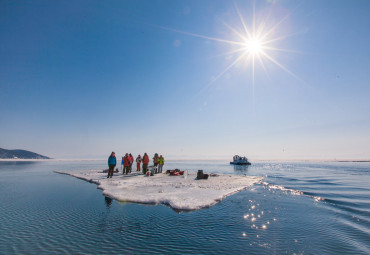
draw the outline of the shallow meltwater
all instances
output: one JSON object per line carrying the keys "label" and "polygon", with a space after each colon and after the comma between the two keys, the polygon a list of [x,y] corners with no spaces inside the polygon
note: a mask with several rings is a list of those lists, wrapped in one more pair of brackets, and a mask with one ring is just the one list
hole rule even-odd
{"label": "shallow meltwater", "polygon": [[35,254],[46,253],[69,254],[73,253],[104,254],[150,253],[155,254],[209,254],[370,254],[370,189],[368,184],[370,177],[370,163],[338,163],[318,162],[314,163],[270,162],[255,163],[248,167],[229,166],[228,162],[214,161],[167,161],[164,169],[179,168],[194,173],[199,169],[203,169],[205,173],[213,173],[264,177],[264,181],[225,198],[211,207],[193,211],[175,211],[165,205],[150,205],[122,202],[105,197],[95,184],[67,176],[54,173],[54,171],[79,171],[89,169],[106,169],[106,161],[83,162],[79,161],[63,162],[52,161],[31,163],[8,163],[0,162],[0,189],[1,193],[0,228],[0,254]]}

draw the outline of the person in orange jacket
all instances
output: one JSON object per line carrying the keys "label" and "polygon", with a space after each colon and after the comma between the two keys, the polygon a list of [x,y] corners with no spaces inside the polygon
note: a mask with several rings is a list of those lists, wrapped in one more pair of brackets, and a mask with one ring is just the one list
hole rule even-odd
{"label": "person in orange jacket", "polygon": [[134,158],[130,152],[129,157],[129,164],[130,162],[129,169],[130,174],[132,170],[132,165],[134,161]]}
{"label": "person in orange jacket", "polygon": [[130,161],[128,153],[126,153],[123,159],[123,166],[124,164],[123,174],[127,173],[125,174],[128,174],[129,171]]}
{"label": "person in orange jacket", "polygon": [[143,173],[146,174],[148,166],[149,160],[149,155],[148,157],[147,153],[144,153],[143,160]]}

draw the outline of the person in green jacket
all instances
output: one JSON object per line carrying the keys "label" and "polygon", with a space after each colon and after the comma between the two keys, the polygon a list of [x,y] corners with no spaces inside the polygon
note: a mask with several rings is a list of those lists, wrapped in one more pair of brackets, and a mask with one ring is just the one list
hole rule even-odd
{"label": "person in green jacket", "polygon": [[160,157],[158,159],[158,173],[162,173],[164,162],[165,161],[163,156],[161,154]]}

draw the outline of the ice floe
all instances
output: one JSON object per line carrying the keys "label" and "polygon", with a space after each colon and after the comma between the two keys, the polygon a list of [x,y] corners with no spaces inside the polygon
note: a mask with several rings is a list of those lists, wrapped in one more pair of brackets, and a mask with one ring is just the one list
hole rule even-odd
{"label": "ice floe", "polygon": [[56,173],[65,174],[97,184],[99,189],[103,189],[103,195],[121,201],[141,203],[160,204],[165,204],[176,210],[194,210],[209,207],[217,203],[227,197],[239,191],[246,189],[256,183],[260,183],[263,178],[255,176],[225,175],[210,176],[207,180],[196,180],[196,173],[191,173],[180,176],[170,176],[163,173],[148,177],[136,172],[126,175],[115,173],[113,178],[106,179],[107,174],[99,170],[85,170],[81,171],[71,171],[65,172],[59,171]]}

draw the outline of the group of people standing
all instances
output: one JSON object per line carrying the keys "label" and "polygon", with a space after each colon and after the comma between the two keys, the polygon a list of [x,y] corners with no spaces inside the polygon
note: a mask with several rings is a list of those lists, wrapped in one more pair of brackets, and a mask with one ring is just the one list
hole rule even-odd
{"label": "group of people standing", "polygon": [[[134,161],[134,158],[131,153],[126,153],[124,157],[122,157],[121,165],[122,165],[123,174],[127,173],[125,174],[131,173],[132,169],[132,165]],[[148,169],[149,160],[149,156],[145,153],[144,152],[144,156],[139,155],[136,157],[137,171],[141,171],[141,162],[142,164],[143,172],[145,175]],[[108,166],[109,166],[107,179],[108,178],[112,178],[114,169],[116,165],[116,159],[115,152],[112,152],[109,158],[108,159]],[[157,153],[154,154],[153,161],[154,167],[157,167],[158,171],[158,173],[162,173],[163,166],[165,161],[163,156],[161,154],[159,157]]]}
{"label": "group of people standing", "polygon": [[165,161],[163,156],[162,155],[158,156],[158,155],[156,152],[153,158],[153,163],[155,168],[156,166],[158,170],[158,173],[162,173],[163,165],[164,165],[164,161]]}
{"label": "group of people standing", "polygon": [[124,157],[122,157],[121,166],[122,164],[123,174],[124,174],[127,173],[125,174],[131,173],[132,167],[132,166],[134,159],[131,153],[126,153]]}

